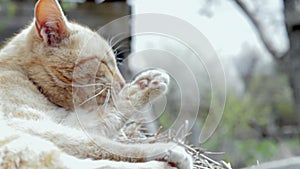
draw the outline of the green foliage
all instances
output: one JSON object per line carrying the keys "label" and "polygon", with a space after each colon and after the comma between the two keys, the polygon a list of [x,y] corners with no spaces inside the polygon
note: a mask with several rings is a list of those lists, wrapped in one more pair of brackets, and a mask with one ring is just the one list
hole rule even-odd
{"label": "green foliage", "polygon": [[247,166],[254,165],[258,162],[256,161],[268,161],[273,159],[278,150],[278,145],[275,141],[266,139],[263,139],[258,141],[254,139],[249,139],[251,140],[240,140],[236,141],[236,144],[239,151],[240,149],[241,156],[244,157],[243,161]]}
{"label": "green foliage", "polygon": [[296,137],[298,138],[293,138],[284,140],[282,143],[284,145],[291,149],[295,154],[300,155],[300,147],[299,149],[300,141],[300,136]]}
{"label": "green foliage", "polygon": [[8,12],[7,16],[8,14],[8,17],[12,18],[10,17],[14,17],[18,10],[18,8],[16,4],[12,2],[11,1],[8,5],[8,10],[9,8]]}
{"label": "green foliage", "polygon": [[[226,152],[223,158],[231,162],[234,168],[247,166],[256,164],[257,161],[262,162],[273,160],[278,156],[280,144],[283,142],[277,142],[271,137],[263,137],[263,130],[273,125],[277,125],[276,120],[284,117],[287,121],[291,121],[295,119],[293,114],[292,97],[287,82],[286,77],[279,75],[271,75],[269,76],[257,76],[252,79],[248,85],[248,88],[243,96],[237,96],[231,93],[227,95],[227,100],[221,124],[220,124],[218,129],[211,139],[203,145],[207,150]],[[284,138],[282,139],[289,149],[299,149],[299,141],[291,140]]]}
{"label": "green foliage", "polygon": [[77,4],[73,2],[62,2],[61,5],[64,11],[68,12],[69,11],[73,10],[77,8]]}
{"label": "green foliage", "polygon": [[[0,0],[0,13],[6,17],[11,20],[16,14],[18,10],[18,5],[17,7],[16,2],[11,1],[7,0]],[[6,26],[5,27],[5,22],[2,20],[0,20],[0,33],[3,32]]]}
{"label": "green foliage", "polygon": [[[18,10],[18,5],[17,7],[16,2],[8,0],[0,0],[0,10],[1,10],[0,12],[6,11],[8,13],[5,13],[7,17],[11,18],[14,17]],[[5,10],[6,8],[7,10],[7,11]]]}
{"label": "green foliage", "polygon": [[160,116],[159,121],[160,125],[165,129],[167,129],[171,127],[173,121],[172,121],[169,113],[165,112]]}

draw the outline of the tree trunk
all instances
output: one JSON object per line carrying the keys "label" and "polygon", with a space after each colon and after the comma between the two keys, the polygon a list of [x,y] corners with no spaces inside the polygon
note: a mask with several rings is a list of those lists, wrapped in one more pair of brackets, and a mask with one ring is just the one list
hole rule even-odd
{"label": "tree trunk", "polygon": [[293,96],[294,102],[294,110],[296,114],[298,125],[299,131],[300,129],[300,16],[299,18],[300,14],[299,6],[300,0],[284,0],[284,14],[286,25],[288,35],[290,44],[290,48],[289,51],[286,56],[283,60],[281,60],[283,66],[289,78],[289,81]]}
{"label": "tree trunk", "polygon": [[298,59],[295,59],[298,63],[294,65],[293,70],[293,72],[290,72],[289,76],[291,88],[292,88],[293,94],[294,99],[295,111],[297,117],[298,125],[298,131],[300,131],[300,63],[299,52],[297,58]]}
{"label": "tree trunk", "polygon": [[[284,62],[284,66],[288,76],[294,102],[294,110],[296,115],[299,131],[300,129],[300,49],[296,50],[291,49],[288,53],[285,61]],[[300,38],[298,35],[298,40],[300,43]]]}

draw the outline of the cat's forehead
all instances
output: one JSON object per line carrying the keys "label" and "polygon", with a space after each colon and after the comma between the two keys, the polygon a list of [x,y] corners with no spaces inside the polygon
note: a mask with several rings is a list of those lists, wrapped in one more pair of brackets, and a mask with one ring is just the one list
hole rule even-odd
{"label": "cat's forehead", "polygon": [[97,32],[95,32],[88,28],[77,24],[71,23],[72,24],[68,25],[72,32],[74,32],[74,33],[71,38],[73,38],[73,40],[80,49],[81,51],[80,50],[81,55],[87,57],[96,56],[104,59],[111,56],[113,53],[110,46],[108,44]]}

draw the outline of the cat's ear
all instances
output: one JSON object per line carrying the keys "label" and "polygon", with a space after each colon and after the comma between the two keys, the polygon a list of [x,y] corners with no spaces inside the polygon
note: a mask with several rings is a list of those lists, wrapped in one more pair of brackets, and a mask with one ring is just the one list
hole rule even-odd
{"label": "cat's ear", "polygon": [[40,0],[36,3],[35,10],[35,24],[38,35],[42,38],[44,42],[51,46],[54,46],[61,42],[62,40],[68,36],[68,31],[66,23],[67,21],[57,0]]}

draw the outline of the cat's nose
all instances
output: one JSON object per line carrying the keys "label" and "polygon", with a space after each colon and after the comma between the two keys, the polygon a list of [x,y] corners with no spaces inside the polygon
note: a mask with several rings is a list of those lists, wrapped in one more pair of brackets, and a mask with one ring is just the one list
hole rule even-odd
{"label": "cat's nose", "polygon": [[121,89],[124,87],[125,83],[121,82],[120,81],[120,85],[119,83]]}

